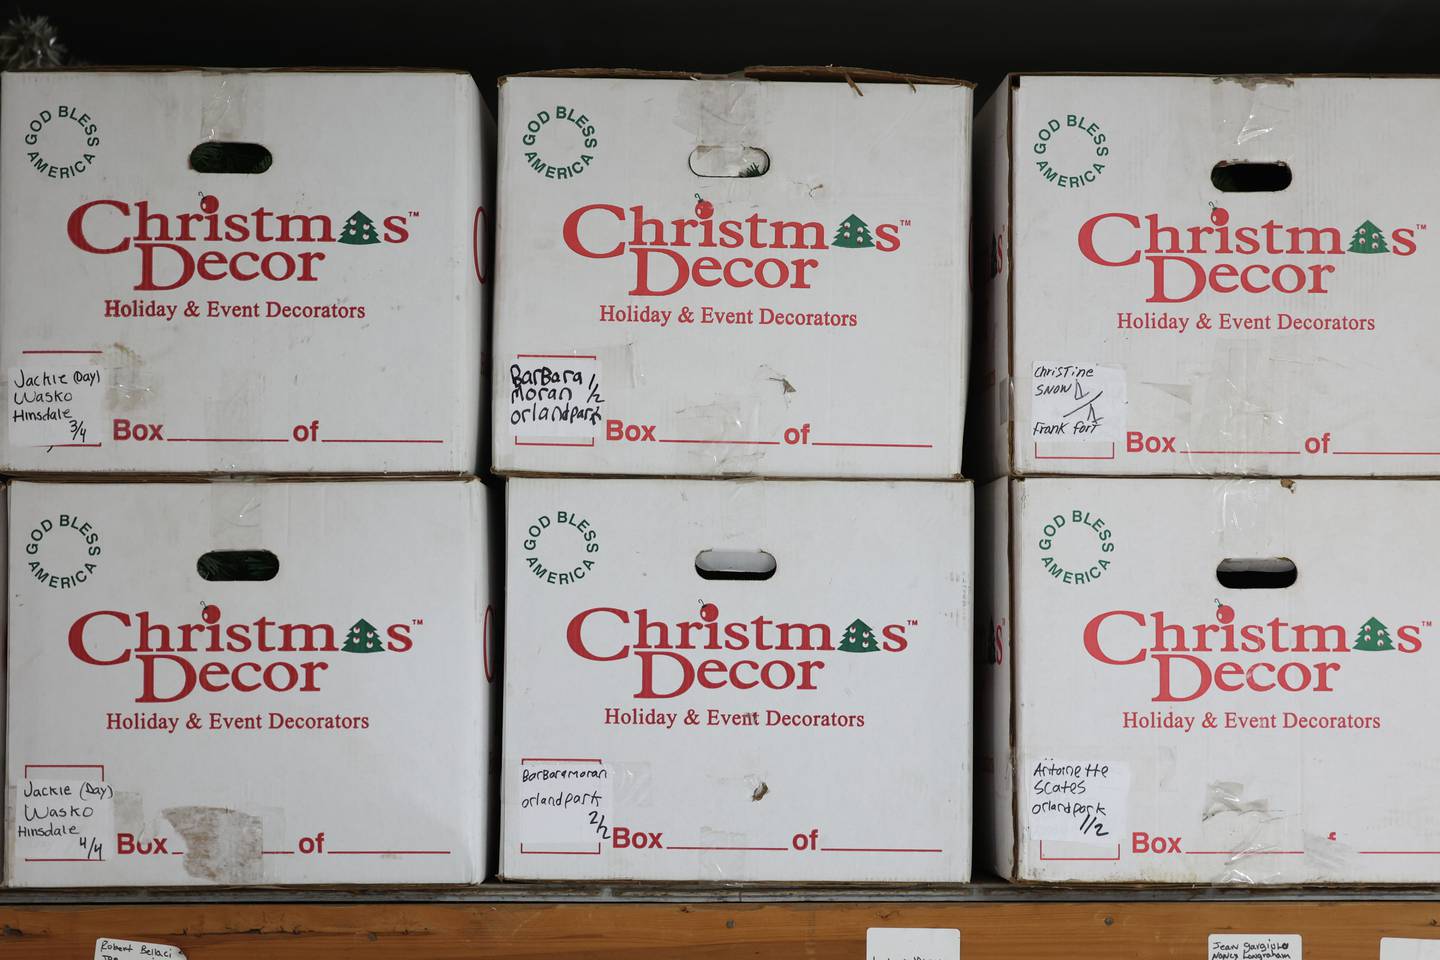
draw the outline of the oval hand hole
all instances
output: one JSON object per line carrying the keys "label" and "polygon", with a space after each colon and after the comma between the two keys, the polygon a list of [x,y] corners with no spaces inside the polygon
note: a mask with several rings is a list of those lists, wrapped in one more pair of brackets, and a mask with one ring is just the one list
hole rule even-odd
{"label": "oval hand hole", "polygon": [[1214,187],[1223,192],[1277,192],[1288,188],[1292,181],[1292,171],[1285,162],[1261,162],[1223,161],[1216,164],[1211,170],[1211,180]]}
{"label": "oval hand hole", "polygon": [[262,174],[271,167],[273,159],[269,150],[259,143],[208,141],[196,146],[189,155],[189,167],[197,172],[212,174]]}
{"label": "oval hand hole", "polygon": [[695,568],[698,575],[705,580],[766,580],[774,575],[777,565],[774,557],[766,551],[722,550],[702,550],[696,557]]}
{"label": "oval hand hole", "polygon": [[236,550],[232,551],[214,551],[203,554],[197,561],[197,571],[202,578],[208,581],[268,581],[276,576],[279,566],[278,556],[267,550]]}
{"label": "oval hand hole", "polygon": [[1281,557],[1271,558],[1234,558],[1222,560],[1217,567],[1216,574],[1219,584],[1228,589],[1277,589],[1289,587],[1295,583],[1298,575],[1297,567],[1291,560]]}
{"label": "oval hand hole", "polygon": [[693,150],[688,161],[690,169],[696,176],[712,178],[745,178],[762,176],[769,171],[770,158],[764,150],[753,147],[700,145]]}

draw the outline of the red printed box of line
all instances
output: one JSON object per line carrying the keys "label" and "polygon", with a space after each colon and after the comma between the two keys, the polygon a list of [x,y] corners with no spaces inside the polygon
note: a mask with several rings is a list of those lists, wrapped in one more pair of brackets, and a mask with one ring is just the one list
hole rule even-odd
{"label": "red printed box of line", "polygon": [[[455,73],[162,71],[7,74],[0,86],[0,198],[9,212],[0,226],[0,358],[10,382],[0,466],[12,472],[474,473],[481,431],[482,369],[490,120],[471,78]],[[412,161],[417,152],[440,159],[419,176]]]}

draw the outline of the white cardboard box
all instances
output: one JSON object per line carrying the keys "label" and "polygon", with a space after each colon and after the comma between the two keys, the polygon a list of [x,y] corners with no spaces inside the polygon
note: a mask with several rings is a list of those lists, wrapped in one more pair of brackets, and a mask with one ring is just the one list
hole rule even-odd
{"label": "white cardboard box", "polygon": [[[1440,79],[1024,75],[1004,83],[977,118],[977,336],[968,475],[1434,475],[1440,451],[1440,407],[1429,358],[1439,348],[1431,307],[1440,292],[1440,248],[1427,229],[1440,210],[1432,159],[1440,148]],[[1216,185],[1251,172],[1292,178],[1280,191],[1228,192]]]}
{"label": "white cardboard box", "polygon": [[[461,73],[146,70],[6,74],[0,96],[0,356],[10,382],[0,468],[16,472],[474,473],[482,427],[482,346],[486,341],[487,181],[494,129],[472,79]],[[200,172],[225,144],[260,144],[274,161],[263,173]]]}
{"label": "white cardboard box", "polygon": [[[964,483],[885,483],[514,479],[508,484],[508,610],[512,626],[505,680],[501,874],[508,879],[571,879],[869,881],[963,881],[969,878],[971,835],[971,485]],[[715,551],[750,556],[762,550],[774,560],[768,580],[705,579],[698,571]]]}
{"label": "white cardboard box", "polygon": [[[1440,483],[1430,481],[1041,478],[992,482],[980,488],[979,630],[985,638],[978,696],[983,842],[998,872],[1018,880],[1189,883],[1436,882],[1440,876],[1440,814],[1435,805],[1440,752],[1425,734],[1440,718],[1433,688],[1437,602],[1423,559],[1440,532]],[[1249,588],[1232,579],[1234,562],[1270,569],[1293,563],[1293,583],[1247,573]]]}
{"label": "white cardboard box", "polygon": [[[484,487],[476,480],[305,483],[16,483],[11,486],[9,700],[6,832],[7,882],[19,886],[479,882],[486,864],[492,637]],[[271,580],[230,582],[204,579],[201,558],[213,551],[273,552],[279,567]]]}
{"label": "white cardboard box", "polygon": [[501,87],[500,213],[493,444],[497,471],[516,473],[950,478],[958,476],[968,364],[971,88],[957,83],[843,82],[838,71],[828,81],[533,76],[508,78]]}

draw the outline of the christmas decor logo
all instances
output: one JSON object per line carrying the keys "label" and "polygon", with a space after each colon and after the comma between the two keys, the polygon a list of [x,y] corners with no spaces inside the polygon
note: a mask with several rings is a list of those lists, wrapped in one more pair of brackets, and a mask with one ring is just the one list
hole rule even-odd
{"label": "christmas decor logo", "polygon": [[762,615],[746,620],[722,621],[717,604],[703,603],[696,620],[667,621],[653,618],[648,608],[629,610],[612,607],[593,607],[575,614],[568,623],[565,639],[573,654],[593,662],[618,662],[633,657],[640,663],[640,683],[634,699],[667,699],[683,695],[698,687],[704,689],[816,691],[827,653],[901,653],[909,647],[908,629],[916,627],[916,620],[887,623],[876,630],[858,617],[839,631],[824,623],[779,620]]}
{"label": "christmas decor logo", "polygon": [[[1222,294],[1237,293],[1328,294],[1327,282],[1339,267],[1329,259],[1349,253],[1371,254],[1390,253],[1404,258],[1416,253],[1419,226],[1397,228],[1386,233],[1368,219],[1354,229],[1347,247],[1340,227],[1289,226],[1272,219],[1254,225],[1233,225],[1225,207],[1212,207],[1209,226],[1165,224],[1158,212],[1141,215],[1112,211],[1089,217],[1078,230],[1077,245],[1084,258],[1101,267],[1118,268],[1149,265],[1152,289],[1146,303],[1186,303],[1205,293]],[[1241,258],[1268,257],[1265,263]],[[1272,258],[1291,258],[1278,263]]]}
{"label": "christmas decor logo", "polygon": [[[627,207],[606,203],[591,203],[573,210],[562,223],[562,240],[575,255],[598,260],[621,258],[628,252],[633,259],[631,296],[670,296],[691,286],[743,288],[756,286],[767,289],[809,289],[823,263],[817,254],[833,249],[867,249],[889,254],[901,248],[901,233],[908,220],[870,224],[851,213],[832,232],[819,222],[770,218],[754,212],[741,219],[717,217],[714,203],[695,194],[694,216],[665,219],[649,215],[642,203]],[[744,251],[734,256],[719,255],[718,251]]]}
{"label": "christmas decor logo", "polygon": [[225,623],[219,606],[210,603],[203,608],[199,622],[166,623],[155,618],[150,611],[97,610],[79,616],[70,627],[66,639],[72,656],[86,665],[106,668],[138,663],[141,679],[136,703],[173,703],[198,692],[277,693],[318,693],[322,677],[331,664],[326,655],[341,653],[406,653],[414,647],[413,630],[424,622],[418,618],[378,628],[362,618],[346,631],[343,646],[336,640],[342,629],[328,623],[281,622],[264,615],[247,622]]}
{"label": "christmas decor logo", "polygon": [[337,226],[336,219],[323,214],[277,213],[262,206],[246,211],[223,213],[219,199],[209,194],[199,200],[199,211],[173,214],[153,211],[149,201],[124,202],[112,199],[91,200],[75,208],[66,221],[69,241],[84,253],[99,255],[133,254],[138,261],[139,275],[134,291],[169,291],[196,281],[225,281],[316,282],[327,253],[314,247],[332,244],[361,245],[405,243],[410,237],[409,214],[384,216],[378,224],[359,209]]}
{"label": "christmas decor logo", "polygon": [[1127,667],[1150,662],[1155,666],[1157,685],[1154,702],[1181,703],[1195,700],[1212,693],[1331,693],[1346,661],[1341,658],[1353,652],[1394,652],[1411,655],[1422,650],[1421,624],[1408,623],[1396,627],[1394,640],[1386,624],[1372,615],[1352,633],[1340,624],[1291,623],[1277,616],[1265,622],[1237,623],[1234,607],[1216,601],[1215,623],[1186,624],[1171,622],[1163,612],[1144,613],[1130,610],[1110,610],[1092,617],[1083,631],[1083,644],[1088,656],[1108,666]]}

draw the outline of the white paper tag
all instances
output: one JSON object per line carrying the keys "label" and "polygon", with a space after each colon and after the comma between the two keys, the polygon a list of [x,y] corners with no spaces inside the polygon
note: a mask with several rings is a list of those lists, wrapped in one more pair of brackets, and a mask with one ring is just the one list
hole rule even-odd
{"label": "white paper tag", "polygon": [[89,364],[84,357],[73,358],[71,362],[58,362],[52,357],[44,357],[33,363],[23,363],[9,369],[8,438],[12,446],[97,445],[101,442],[104,393],[103,369]]}
{"label": "white paper tag", "polygon": [[1380,940],[1379,960],[1440,960],[1440,939],[1386,938]]}
{"label": "white paper tag", "polygon": [[867,960],[960,960],[960,931],[956,929],[934,928],[872,928],[867,928]]}
{"label": "white paper tag", "polygon": [[1126,827],[1131,776],[1128,763],[1099,760],[1081,760],[1044,756],[1031,761],[1025,771],[1031,831],[1035,839],[1100,844],[1120,843]]}
{"label": "white paper tag", "polygon": [[522,759],[520,766],[519,835],[522,845],[573,847],[577,851],[589,851],[609,843],[611,838],[612,780],[610,769],[601,762],[563,759]]}
{"label": "white paper tag", "polygon": [[601,392],[599,360],[592,356],[545,355],[521,355],[511,359],[506,376],[510,391],[509,420],[511,435],[516,438],[543,438],[592,439],[598,436],[603,425],[603,396]]}
{"label": "white paper tag", "polygon": [[110,852],[107,846],[114,834],[113,817],[113,789],[100,780],[27,779],[22,780],[16,822],[15,857],[21,860],[67,862],[105,860]]}
{"label": "white paper tag", "polygon": [[1259,934],[1212,934],[1209,938],[1208,960],[1302,960],[1301,936],[1297,935]]}
{"label": "white paper tag", "polygon": [[158,957],[162,960],[186,960],[186,956],[180,948],[167,945],[107,938],[101,938],[96,941],[94,960],[153,960]]}
{"label": "white paper tag", "polygon": [[1031,439],[1038,442],[1055,441],[1093,441],[1116,442],[1124,439],[1126,415],[1126,374],[1122,367],[1068,362],[1035,362],[1032,367],[1030,384]]}

